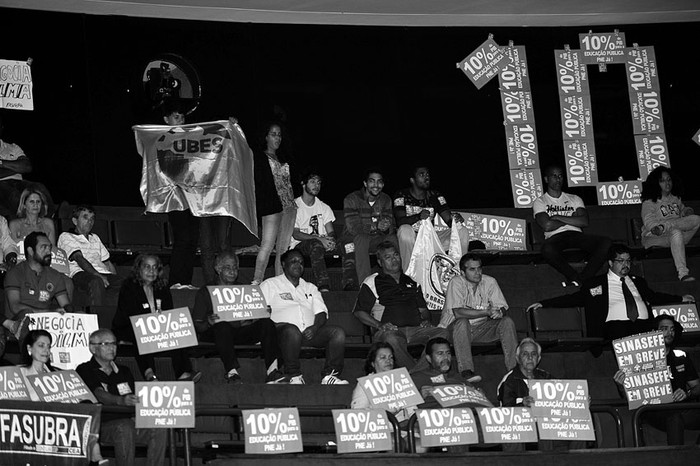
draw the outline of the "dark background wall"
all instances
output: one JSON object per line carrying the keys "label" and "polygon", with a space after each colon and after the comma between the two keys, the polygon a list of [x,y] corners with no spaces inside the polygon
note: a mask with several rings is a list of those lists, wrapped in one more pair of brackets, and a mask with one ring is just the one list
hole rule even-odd
{"label": "dark background wall", "polygon": [[[280,110],[286,114],[296,156],[302,163],[322,166],[326,177],[321,197],[335,209],[341,208],[344,195],[360,186],[363,170],[369,165],[383,165],[389,194],[407,185],[411,165],[424,161],[432,170],[434,187],[444,193],[452,207],[512,207],[505,142],[497,79],[478,91],[455,65],[492,33],[497,43],[526,45],[542,163],[564,162],[553,51],[567,44],[578,49],[578,36],[585,28],[413,28],[271,25],[145,19],[0,9],[3,26],[0,58],[18,60],[33,57],[35,111],[4,111],[5,141],[18,143],[33,160],[35,171],[27,178],[45,181],[57,201],[88,202],[100,205],[143,205],[138,191],[141,169],[131,125],[161,122],[147,107],[140,79],[148,62],[159,53],[175,53],[189,60],[199,72],[203,88],[203,100],[188,122],[237,117],[250,141],[265,118]],[[662,91],[661,96],[672,167],[685,177],[687,199],[700,199],[700,187],[695,181],[700,163],[700,148],[690,140],[700,126],[697,48],[698,23],[618,26],[629,44],[655,45]],[[610,65],[606,74],[589,65],[597,153],[601,181],[638,178],[624,66]],[[595,187],[571,189],[595,205]],[[608,32],[615,27],[596,27],[593,32]]]}

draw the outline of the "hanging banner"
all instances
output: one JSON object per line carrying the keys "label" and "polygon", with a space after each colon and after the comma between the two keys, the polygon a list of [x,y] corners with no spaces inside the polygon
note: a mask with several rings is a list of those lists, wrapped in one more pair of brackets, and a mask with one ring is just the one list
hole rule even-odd
{"label": "hanging banner", "polygon": [[242,410],[245,439],[245,454],[278,454],[302,452],[303,447],[298,408],[269,408],[254,410]]}
{"label": "hanging banner", "polygon": [[649,135],[634,135],[636,151],[637,151],[637,159],[639,167],[640,179],[646,180],[650,172],[658,166],[670,167],[669,153],[667,143],[667,139],[664,133]]}
{"label": "hanging banner", "polygon": [[534,122],[528,123],[516,124],[504,122],[509,164],[510,169],[529,168],[539,168],[539,152]]}
{"label": "hanging banner", "polygon": [[518,170],[510,170],[511,184],[515,208],[531,208],[535,200],[543,194],[542,182],[540,170],[530,169],[522,169]]}
{"label": "hanging banner", "polygon": [[530,91],[501,91],[501,100],[505,124],[511,124],[534,123],[535,119],[532,101],[532,95]]}
{"label": "hanging banner", "polygon": [[20,110],[33,110],[33,85],[30,65],[25,61],[17,61],[0,59],[0,108]]}
{"label": "hanging banner", "polygon": [[582,61],[580,50],[555,50],[555,61],[558,79],[558,90],[560,95],[579,94],[590,94],[588,79],[588,73],[586,65]]}
{"label": "hanging banner", "polygon": [[531,91],[530,82],[527,64],[525,46],[514,46],[512,45],[503,47],[503,51],[510,60],[499,73],[499,86],[502,91]]}
{"label": "hanging banner", "polygon": [[623,205],[642,204],[641,200],[642,182],[638,180],[632,181],[602,182],[597,184],[598,205]]}
{"label": "hanging banner", "polygon": [[496,407],[492,408],[480,408],[476,410],[480,420],[484,443],[514,443],[537,442],[538,438],[536,428],[535,419],[528,408],[518,407]]}
{"label": "hanging banner", "polygon": [[339,454],[346,453],[381,451],[388,451],[393,449],[391,434],[392,430],[385,411],[373,409],[360,410],[356,409],[334,409],[332,412],[336,436],[337,451]]}
{"label": "hanging banner", "polygon": [[523,251],[527,250],[526,237],[526,220],[517,218],[505,217],[491,215],[478,213],[462,212],[457,212],[464,220],[464,224],[468,231],[470,240],[479,240],[483,242],[487,249],[504,250],[512,250]]}
{"label": "hanging banner", "polygon": [[652,312],[655,317],[662,314],[669,315],[673,317],[682,327],[684,332],[687,333],[700,332],[700,320],[699,318],[696,304],[677,304],[679,305],[656,306],[652,307]]}
{"label": "hanging banner", "polygon": [[651,90],[650,91],[630,93],[630,99],[633,128],[634,134],[663,134],[665,131],[659,91]]}
{"label": "hanging banner", "polygon": [[584,139],[564,140],[563,142],[569,187],[580,186],[595,186],[598,182],[598,173],[594,139]]}
{"label": "hanging banner", "polygon": [[378,409],[383,409],[391,411],[395,411],[401,408],[416,406],[425,402],[419,391],[415,385],[406,368],[402,367],[377,374],[371,374],[367,376],[358,378],[357,383],[365,393],[372,407]]}
{"label": "hanging banner", "polygon": [[652,45],[645,47],[634,47],[625,49],[626,55],[626,62],[625,62],[627,74],[628,90],[630,94],[641,92],[654,91],[661,91],[660,83],[658,78],[657,65],[654,48]]}
{"label": "hanging banner", "polygon": [[582,62],[586,64],[611,63],[625,63],[626,56],[625,55],[626,42],[624,33],[615,32],[607,33],[592,33],[587,33],[579,34],[580,47],[582,54]]}
{"label": "hanging banner", "polygon": [[421,445],[424,447],[436,447],[455,445],[475,444],[479,442],[476,422],[470,408],[456,408],[452,409],[419,409],[416,413],[419,426]]}
{"label": "hanging banner", "polygon": [[218,314],[221,321],[235,321],[252,319],[269,318],[270,314],[265,298],[258,285],[217,285],[207,287],[209,291],[214,313]]}
{"label": "hanging banner", "polygon": [[135,336],[139,354],[147,354],[194,346],[198,346],[198,340],[189,308],[185,307],[156,313],[141,314],[129,317]]}
{"label": "hanging banner", "polygon": [[509,60],[510,60],[501,47],[490,37],[463,60],[457,64],[457,68],[463,71],[476,87],[480,89],[488,82],[498,74],[500,70],[504,68]]}
{"label": "hanging banner", "polygon": [[19,367],[15,366],[4,366],[0,368],[0,400],[24,400],[29,401],[30,397]]}
{"label": "hanging banner", "polygon": [[560,108],[562,127],[563,140],[586,139],[593,139],[594,136],[592,122],[592,109],[590,95],[584,94],[575,94],[571,95],[560,95]]}
{"label": "hanging banner", "polygon": [[27,315],[30,330],[43,329],[49,332],[52,336],[51,361],[54,367],[66,370],[75,369],[78,365],[91,359],[92,355],[89,348],[89,335],[99,329],[97,314],[42,312]]}
{"label": "hanging banner", "polygon": [[23,466],[30,465],[53,466],[75,466],[87,464],[90,446],[96,442],[99,434],[101,411],[101,405],[86,403],[69,404],[63,403],[41,403],[22,401],[0,401],[0,463],[4,466]]}
{"label": "hanging banner", "polygon": [[189,209],[194,216],[230,216],[236,218],[256,237],[258,228],[255,207],[255,191],[253,179],[253,154],[239,125],[232,125],[230,121],[216,121],[178,126],[145,125],[133,126],[137,149],[143,160],[140,190],[147,212],[161,213]]}

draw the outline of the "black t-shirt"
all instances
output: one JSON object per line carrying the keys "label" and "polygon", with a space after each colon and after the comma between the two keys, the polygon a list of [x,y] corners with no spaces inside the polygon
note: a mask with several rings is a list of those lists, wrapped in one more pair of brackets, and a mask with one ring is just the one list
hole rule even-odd
{"label": "black t-shirt", "polygon": [[673,391],[678,389],[687,390],[688,388],[688,381],[697,380],[698,376],[697,372],[691,360],[687,356],[685,352],[681,350],[672,349],[667,355],[667,364],[671,371],[672,378],[671,383]]}
{"label": "black t-shirt", "polygon": [[[87,386],[94,393],[99,387],[113,395],[122,396],[128,394],[135,394],[135,388],[133,375],[127,367],[113,363],[113,371],[109,375],[100,369],[101,367],[94,357],[89,361],[78,366],[76,370]],[[112,420],[133,417],[129,414],[118,414],[102,413],[102,421],[105,422]]]}
{"label": "black t-shirt", "polygon": [[[379,303],[385,307],[381,320],[382,323],[390,322],[399,327],[420,326],[421,317],[419,309],[427,307],[421,288],[416,282],[405,274],[401,274],[398,284],[392,276],[380,272],[374,279]],[[357,309],[365,311],[369,313],[377,300],[373,292],[367,285],[363,284],[357,299]]]}

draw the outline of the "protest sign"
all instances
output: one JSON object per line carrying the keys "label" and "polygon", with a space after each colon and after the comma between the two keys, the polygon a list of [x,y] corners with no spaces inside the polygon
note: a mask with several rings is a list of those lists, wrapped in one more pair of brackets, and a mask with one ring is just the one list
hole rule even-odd
{"label": "protest sign", "polygon": [[664,133],[648,135],[643,134],[641,135],[637,134],[634,136],[637,155],[637,160],[639,167],[639,174],[641,179],[645,180],[653,169],[659,166],[670,167],[670,163],[669,152],[667,144],[667,139]]}
{"label": "protest sign", "polygon": [[536,428],[535,420],[528,408],[516,407],[496,407],[492,408],[478,408],[477,411],[481,425],[484,443],[516,443],[537,442],[538,438]]}
{"label": "protest sign", "polygon": [[65,370],[26,376],[27,381],[32,390],[36,393],[40,401],[48,402],[79,403],[86,401],[93,403],[97,403],[95,396],[75,370]]}
{"label": "protest sign", "polygon": [[589,408],[589,396],[587,380],[543,380],[527,379],[525,381],[528,387],[530,396],[534,398],[534,404],[530,406],[532,415],[539,418],[591,419],[591,414]]}
{"label": "protest sign", "polygon": [[637,179],[632,181],[604,182],[598,183],[597,193],[598,201],[598,205],[624,205],[641,204],[641,198],[642,182]]}
{"label": "protest sign", "polygon": [[392,429],[384,410],[368,409],[361,410],[351,409],[337,410],[332,410],[336,436],[337,453],[349,453],[379,451],[393,450],[391,435]]}
{"label": "protest sign", "polygon": [[535,200],[543,194],[541,174],[539,169],[518,169],[516,170],[510,170],[511,184],[515,208],[531,208]]}
{"label": "protest sign", "polygon": [[503,51],[510,60],[503,61],[505,65],[501,70],[499,74],[499,85],[501,89],[506,91],[515,90],[530,90],[530,82],[527,64],[527,59],[525,47],[521,45],[517,46],[513,45],[503,47]]}
{"label": "protest sign", "polygon": [[621,370],[627,374],[635,372],[658,369],[666,367],[666,352],[663,334],[660,330],[646,333],[634,335],[619,339],[613,340],[613,347],[618,365]]}
{"label": "protest sign", "polygon": [[146,354],[194,346],[198,344],[196,333],[188,307],[184,307],[167,311],[129,316],[134,332],[139,354]]}
{"label": "protest sign", "polygon": [[270,318],[270,312],[267,307],[267,303],[264,296],[261,291],[259,285],[219,285],[207,287],[209,291],[214,313],[219,315],[221,321],[235,321],[251,319]]}
{"label": "protest sign", "polygon": [[670,382],[671,378],[670,370],[667,367],[659,369],[627,374],[623,383],[627,396],[629,409],[632,410],[644,405],[651,404],[664,404],[673,402],[673,390]]}
{"label": "protest sign", "polygon": [[28,314],[29,330],[44,329],[52,335],[51,362],[54,367],[66,370],[75,369],[78,365],[91,359],[92,355],[89,349],[89,335],[99,328],[97,315],[93,314],[46,312]]}
{"label": "protest sign", "polygon": [[30,400],[30,396],[29,394],[19,367],[13,366],[0,367],[0,400]]}
{"label": "protest sign", "polygon": [[498,45],[490,36],[489,38],[463,60],[457,64],[457,68],[463,71],[476,87],[480,89],[503,69],[510,59],[504,52],[503,48]]}
{"label": "protest sign", "polygon": [[592,140],[594,137],[592,121],[592,108],[590,95],[586,94],[572,94],[568,95],[560,95],[560,110],[563,140],[587,139]]}
{"label": "protest sign", "polygon": [[558,89],[560,95],[575,94],[590,94],[588,79],[588,74],[586,66],[581,60],[581,50],[555,50],[555,61],[558,78]]}
{"label": "protest sign", "polygon": [[90,447],[98,438],[102,406],[88,403],[69,404],[63,403],[40,403],[24,401],[0,401],[0,463],[4,466],[24,466],[29,465],[58,466],[87,465]]}
{"label": "protest sign", "polygon": [[582,58],[582,63],[588,64],[609,63],[625,63],[626,56],[625,51],[626,45],[625,34],[616,31],[608,33],[585,33],[579,34],[579,39]]}
{"label": "protest sign", "polygon": [[563,142],[566,165],[567,177],[570,186],[595,186],[598,181],[598,169],[594,141],[591,137],[590,139],[584,139],[564,140]]}
{"label": "protest sign", "polygon": [[135,390],[139,400],[135,410],[135,424],[137,428],[195,428],[195,396],[194,381],[152,381],[150,382],[135,382]]}
{"label": "protest sign", "polygon": [[272,454],[278,454],[302,452],[303,448],[298,409],[294,408],[270,408],[272,409],[242,410],[243,423],[245,438],[245,453]]}
{"label": "protest sign", "polygon": [[357,379],[359,385],[363,390],[369,399],[370,405],[374,408],[379,408],[391,411],[395,411],[401,408],[422,404],[424,401],[408,372],[406,368],[402,367],[377,374],[372,374]]}
{"label": "protest sign", "polygon": [[455,408],[451,409],[419,409],[416,413],[420,430],[421,445],[424,447],[475,444],[479,441],[476,422],[470,408]]}
{"label": "protest sign", "polygon": [[432,395],[440,405],[444,408],[461,405],[480,406],[492,407],[493,405],[483,393],[475,388],[464,385],[456,384],[448,384],[431,387],[430,391]]}
{"label": "protest sign", "polygon": [[470,240],[478,240],[482,241],[487,249],[506,250],[518,250],[523,251],[527,249],[526,238],[526,220],[517,218],[504,217],[486,214],[465,212],[458,212],[464,220],[464,224],[468,231]]}
{"label": "protest sign", "polygon": [[536,126],[534,122],[526,123],[511,123],[505,122],[504,125],[506,136],[506,142],[508,153],[509,169],[532,168],[539,168],[539,152],[536,134]]}
{"label": "protest sign", "polygon": [[537,417],[537,425],[540,439],[547,440],[570,440],[591,441],[595,440],[595,431],[592,419],[584,419],[580,420],[574,419],[550,419]]}
{"label": "protest sign", "polygon": [[662,314],[671,315],[682,327],[684,332],[691,333],[700,331],[699,324],[700,320],[699,318],[696,304],[692,303],[693,304],[683,304],[660,306],[652,306],[652,312],[655,317]]}
{"label": "protest sign", "polygon": [[0,108],[20,110],[33,110],[33,87],[31,69],[30,65],[25,61],[17,61],[0,59]]}

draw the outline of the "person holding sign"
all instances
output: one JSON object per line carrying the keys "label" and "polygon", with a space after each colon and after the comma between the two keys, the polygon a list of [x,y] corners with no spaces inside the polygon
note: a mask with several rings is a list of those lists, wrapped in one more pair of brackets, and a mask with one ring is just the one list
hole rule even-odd
{"label": "person holding sign", "polygon": [[441,316],[439,327],[447,328],[451,333],[460,373],[468,382],[478,382],[482,378],[475,374],[471,348],[471,342],[489,342],[500,340],[507,370],[511,370],[516,364],[515,350],[517,343],[517,334],[513,320],[505,314],[509,307],[496,280],[492,277],[482,273],[482,262],[479,256],[472,254],[465,254],[460,260],[459,267],[463,274],[453,277],[448,285],[445,297],[445,303]]}
{"label": "person holding sign", "polygon": [[[700,397],[700,378],[691,360],[685,352],[675,348],[675,341],[682,335],[682,327],[671,315],[661,314],[654,319],[654,328],[663,332],[664,344],[666,351],[666,359],[667,365],[671,372],[671,385],[673,392],[673,402],[690,402],[697,401]],[[700,410],[687,410],[685,411],[652,412],[645,414],[643,419],[656,428],[667,432],[667,445],[681,445],[685,444],[684,429],[700,429]],[[620,386],[621,392],[625,393],[625,385],[626,375],[622,370],[618,370],[614,376],[614,381]],[[700,435],[695,443],[700,443]]]}
{"label": "person holding sign", "polygon": [[[565,277],[566,281],[563,285],[579,286],[583,281],[592,277],[598,272],[605,261],[606,254],[611,244],[611,238],[584,234],[582,229],[588,226],[588,214],[581,198],[577,196],[562,191],[566,174],[560,166],[550,165],[545,169],[543,178],[547,186],[547,191],[533,202],[533,214],[536,221],[544,232],[545,240],[542,246],[541,253],[545,260]],[[576,248],[585,250],[590,254],[585,269],[580,273],[573,269],[563,255],[563,251],[569,248]]]}
{"label": "person holding sign", "polygon": [[642,277],[630,275],[632,261],[629,248],[622,244],[612,244],[608,257],[609,270],[606,274],[597,276],[585,282],[578,292],[537,302],[530,305],[527,310],[537,309],[543,307],[568,307],[585,306],[586,327],[588,336],[595,337],[603,337],[610,340],[645,332],[650,329],[652,312],[650,305],[663,305],[684,302],[696,302],[692,295],[677,296],[651,290]]}
{"label": "person holding sign", "polygon": [[642,203],[641,215],[643,220],[642,237],[642,243],[645,249],[653,247],[670,247],[671,252],[678,275],[679,280],[687,282],[696,280],[689,272],[686,262],[685,246],[697,232],[700,227],[700,216],[694,214],[693,209],[684,205],[680,197],[682,189],[679,179],[675,178],[670,168],[663,166],[659,166],[650,173],[643,185],[641,197]]}
{"label": "person holding sign", "polygon": [[408,351],[408,344],[422,344],[435,337],[448,337],[447,329],[435,327],[430,323],[430,314],[420,286],[403,272],[401,258],[395,244],[389,241],[385,241],[377,246],[377,258],[381,271],[368,277],[362,285],[353,310],[354,316],[364,324],[375,330],[372,340],[388,342],[395,350],[397,367],[405,367],[410,371],[417,363]]}
{"label": "person holding sign", "polygon": [[[163,275],[163,266],[158,256],[147,254],[141,254],[135,259],[130,278],[124,281],[119,293],[118,304],[112,323],[112,328],[120,341],[127,341],[136,344],[136,339],[133,327],[129,317],[141,314],[153,313],[173,309],[173,303],[172,296]],[[191,361],[185,348],[159,352],[164,357],[170,357],[178,380],[192,380],[196,382],[201,378],[201,372],[193,373]],[[146,381],[156,380],[154,355],[150,354],[136,356],[137,363]]]}
{"label": "person holding sign", "polygon": [[91,232],[95,221],[95,213],[93,207],[86,205],[77,205],[72,213],[72,221],[75,227],[75,233],[65,232],[60,235],[57,246],[65,251],[69,260],[70,276],[80,291],[87,292],[89,297],[88,306],[98,306],[104,304],[108,294],[114,295],[119,290],[122,280],[118,275],[115,267],[110,260],[110,254],[97,234]]}
{"label": "person holding sign", "polygon": [[[409,266],[421,220],[429,219],[435,224],[435,216],[439,215],[447,226],[451,228],[453,220],[463,223],[463,218],[459,215],[453,215],[443,195],[436,191],[430,189],[430,173],[428,168],[424,166],[417,166],[412,170],[410,179],[411,187],[399,191],[394,195],[393,204],[393,212],[396,220],[398,241],[401,258],[405,272]],[[445,251],[449,249],[451,234],[450,228],[435,229]],[[466,228],[460,228],[459,233],[462,251],[467,251],[469,244],[469,236]]]}
{"label": "person holding sign", "polygon": [[352,192],[345,197],[343,205],[344,216],[345,220],[342,238],[343,248],[343,290],[357,290],[362,282],[371,274],[370,257],[370,252],[375,252],[378,244],[387,240],[396,242],[395,229],[391,198],[383,192],[384,184],[383,176],[379,169],[374,168],[367,170],[362,189]]}
{"label": "person holding sign", "polygon": [[[3,323],[3,327],[13,334],[19,342],[23,339],[28,329],[29,321],[25,317],[29,314],[36,312],[56,311],[61,312],[72,311],[68,295],[65,286],[64,276],[50,267],[52,244],[44,232],[31,232],[25,239],[24,243],[26,260],[15,266],[7,273],[4,283],[7,303],[6,318]],[[54,297],[58,307],[53,304]]]}
{"label": "person holding sign", "polygon": [[[222,321],[218,313],[214,312],[210,292],[207,287],[201,287],[197,292],[192,316],[200,341],[214,341],[223,363],[226,373],[225,378],[228,383],[242,383],[242,379],[238,371],[240,364],[236,356],[235,344],[252,344],[261,343],[267,372],[266,383],[276,383],[284,379],[284,375],[278,369],[279,348],[277,341],[275,324],[268,318],[254,320]],[[224,252],[215,257],[214,266],[217,278],[216,285],[223,286],[236,286],[239,268],[239,259],[233,252]]]}
{"label": "person holding sign", "polygon": [[[24,376],[52,372],[56,370],[51,364],[50,360],[52,341],[51,334],[45,330],[30,330],[20,345],[20,358],[21,364],[19,367],[22,374]],[[32,401],[41,401],[33,387],[25,380],[25,384]]]}
{"label": "person holding sign", "polygon": [[263,281],[260,287],[266,301],[271,308],[271,318],[276,324],[277,334],[283,360],[285,377],[280,383],[304,384],[299,358],[302,345],[326,349],[326,357],[321,384],[348,384],[347,380],[339,379],[344,364],[345,332],[341,327],[327,324],[328,310],[321,294],[317,287],[301,278],[304,271],[304,257],[298,249],[291,249],[281,256],[283,274]]}
{"label": "person holding sign", "polygon": [[[76,370],[85,383],[101,404],[116,406],[135,406],[140,402],[135,393],[134,377],[126,366],[116,365],[117,339],[109,329],[99,329],[89,336],[90,350],[93,356],[90,360],[78,366]],[[118,466],[131,466],[135,464],[135,446],[137,442],[147,444],[147,465],[152,466],[163,466],[167,441],[167,429],[136,429],[133,414],[118,414],[102,413],[100,435],[102,441],[114,444],[116,462]]]}

